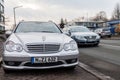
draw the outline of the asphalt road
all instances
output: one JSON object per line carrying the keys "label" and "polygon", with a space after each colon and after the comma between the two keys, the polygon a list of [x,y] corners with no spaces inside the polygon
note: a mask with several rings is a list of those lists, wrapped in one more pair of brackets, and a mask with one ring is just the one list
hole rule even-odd
{"label": "asphalt road", "polygon": [[101,40],[101,42],[99,46],[100,47],[81,47],[79,48],[80,54],[80,61],[90,66],[103,73],[106,75],[110,76],[117,80],[120,80],[120,40]]}
{"label": "asphalt road", "polygon": [[102,45],[103,44],[106,44],[116,46],[120,46],[120,39],[116,40],[101,40]]}
{"label": "asphalt road", "polygon": [[1,67],[0,72],[0,80],[98,80],[97,78],[93,76],[89,73],[85,71],[79,67],[75,67],[77,68],[73,71],[74,70],[59,69],[42,70],[33,70],[23,71],[19,71],[13,72],[9,74],[4,74],[4,72]]}

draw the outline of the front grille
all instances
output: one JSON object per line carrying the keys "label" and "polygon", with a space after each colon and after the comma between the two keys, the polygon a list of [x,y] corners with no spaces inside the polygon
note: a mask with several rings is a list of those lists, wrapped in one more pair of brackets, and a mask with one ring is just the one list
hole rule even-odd
{"label": "front grille", "polygon": [[29,52],[40,52],[38,53],[43,52],[41,53],[46,52],[58,52],[60,48],[60,44],[27,44],[27,48]]}
{"label": "front grille", "polygon": [[96,36],[84,36],[85,39],[90,40],[90,39],[95,40],[96,38]]}
{"label": "front grille", "polygon": [[35,67],[44,67],[53,66],[62,65],[64,63],[60,61],[57,62],[47,63],[33,63],[33,64],[29,62],[29,63],[24,64],[24,66]]}

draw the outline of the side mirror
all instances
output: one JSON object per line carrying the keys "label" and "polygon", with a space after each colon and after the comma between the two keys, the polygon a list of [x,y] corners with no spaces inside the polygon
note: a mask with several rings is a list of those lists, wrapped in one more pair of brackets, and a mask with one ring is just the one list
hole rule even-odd
{"label": "side mirror", "polygon": [[11,32],[13,31],[9,30],[5,32],[6,36],[7,37],[8,37],[13,33]]}
{"label": "side mirror", "polygon": [[64,34],[69,36],[72,35],[68,32],[63,32]]}
{"label": "side mirror", "polygon": [[68,32],[71,37],[71,31],[69,30]]}

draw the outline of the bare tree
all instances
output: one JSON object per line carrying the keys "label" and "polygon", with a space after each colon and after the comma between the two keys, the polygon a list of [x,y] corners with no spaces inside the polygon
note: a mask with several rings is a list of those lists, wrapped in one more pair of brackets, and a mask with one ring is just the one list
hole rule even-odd
{"label": "bare tree", "polygon": [[115,7],[113,12],[111,20],[112,18],[112,20],[119,19],[120,19],[120,4],[118,2]]}
{"label": "bare tree", "polygon": [[105,11],[101,11],[97,14],[96,15],[93,19],[93,21],[107,21],[107,19],[108,21],[107,16]]}

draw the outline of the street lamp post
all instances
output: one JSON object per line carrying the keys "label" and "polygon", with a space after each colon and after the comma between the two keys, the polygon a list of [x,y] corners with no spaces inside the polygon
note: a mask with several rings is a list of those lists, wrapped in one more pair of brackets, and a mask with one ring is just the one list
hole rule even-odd
{"label": "street lamp post", "polygon": [[17,6],[13,8],[14,16],[14,26],[16,26],[16,11],[15,13],[16,8],[19,8],[23,6]]}

